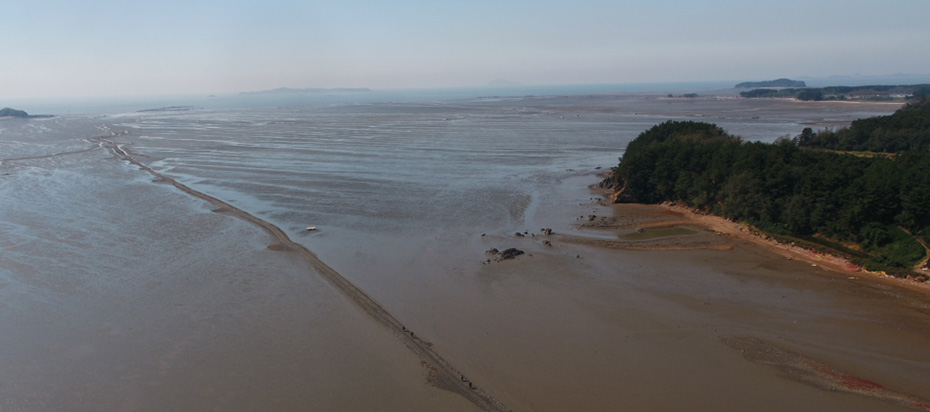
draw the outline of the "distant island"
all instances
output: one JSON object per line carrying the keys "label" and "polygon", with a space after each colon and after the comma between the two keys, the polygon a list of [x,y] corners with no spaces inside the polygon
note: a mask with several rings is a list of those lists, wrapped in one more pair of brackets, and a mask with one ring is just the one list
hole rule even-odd
{"label": "distant island", "polygon": [[916,84],[914,85],[877,85],[855,86],[833,86],[818,88],[783,88],[779,89],[763,88],[740,92],[740,96],[747,98],[793,98],[808,101],[835,100],[895,101],[903,101],[926,93],[930,88],[930,84]]}
{"label": "distant island", "polygon": [[372,91],[367,88],[287,88],[283,87],[275,89],[259,91],[240,92],[240,95],[290,95],[313,94],[337,94],[360,93],[366,93]]}
{"label": "distant island", "polygon": [[26,118],[30,117],[27,112],[10,108],[4,108],[0,110],[0,117]]}
{"label": "distant island", "polygon": [[193,110],[196,108],[193,106],[168,106],[164,107],[154,108],[138,110],[138,112],[142,113],[149,112],[165,112],[188,111]]}
{"label": "distant island", "polygon": [[5,118],[40,118],[53,117],[50,115],[30,115],[25,111],[9,108],[0,109],[0,119]]}
{"label": "distant island", "polygon": [[789,88],[787,87],[796,88],[802,88],[807,87],[806,83],[803,81],[787,79],[788,78],[781,78],[779,79],[766,81],[752,82],[745,82],[737,84],[734,88]]}

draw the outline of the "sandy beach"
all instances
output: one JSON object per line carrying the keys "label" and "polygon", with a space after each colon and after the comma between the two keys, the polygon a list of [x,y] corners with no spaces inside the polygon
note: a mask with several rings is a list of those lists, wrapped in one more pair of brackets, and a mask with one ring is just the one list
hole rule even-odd
{"label": "sandy beach", "polygon": [[[854,280],[860,279],[893,285],[922,293],[930,297],[930,283],[915,279],[899,278],[880,273],[866,271],[843,257],[815,251],[794,245],[781,243],[752,228],[724,218],[699,212],[687,207],[670,203],[654,205],[617,203],[612,205],[613,215],[609,217],[604,216],[580,225],[580,227],[602,230],[613,230],[620,234],[617,240],[590,239],[583,237],[564,237],[566,242],[609,248],[658,251],[669,250],[710,249],[731,250],[736,242],[751,243],[790,260],[797,259]],[[678,233],[667,229],[695,227],[703,230]],[[644,232],[637,238],[636,234],[630,233],[631,229]]]}
{"label": "sandy beach", "polygon": [[[851,410],[928,409],[928,393],[920,380],[930,376],[922,364],[927,355],[918,342],[926,341],[928,307],[924,286],[853,271],[845,262],[768,241],[731,222],[671,205],[603,204],[596,201],[576,209],[597,206],[596,215],[575,216],[575,229],[566,227],[549,236],[539,234],[507,241],[504,233],[496,241],[524,245],[528,255],[509,262],[491,263],[484,270],[501,294],[521,297],[504,305],[510,314],[524,313],[542,300],[559,312],[545,314],[546,322],[507,326],[534,336],[533,343],[511,334],[489,346],[531,344],[536,357],[558,367],[585,370],[569,374],[574,382],[559,380],[565,391],[543,394],[524,387],[534,400],[548,399],[545,406],[518,397],[522,393],[509,382],[493,382],[509,388],[506,402],[530,410],[560,410],[581,405],[595,410],[620,405],[634,409],[677,410],[690,407],[705,411],[723,406],[716,399],[699,395],[702,388],[710,393],[738,387],[753,394],[743,399],[733,394],[724,404],[763,410],[795,409],[810,410],[839,405]],[[836,303],[847,301],[857,307],[857,318],[835,318],[820,299]],[[661,380],[663,387],[697,391],[684,396],[661,399],[642,395]],[[575,385],[610,387],[615,397],[600,391],[598,400],[570,395],[586,391]],[[497,362],[508,365],[527,356],[507,351]],[[543,387],[552,379],[539,371],[527,379]],[[877,336],[865,340],[860,333],[875,334],[874,323],[878,318],[883,326]],[[624,371],[632,371],[651,384],[643,386]],[[771,370],[748,368],[741,361],[768,366]],[[670,365],[690,371],[682,375],[665,369]],[[889,368],[889,356],[905,361]],[[555,330],[543,334],[544,324]],[[910,286],[916,286],[921,293],[910,292]],[[792,381],[810,389],[793,386]]]}

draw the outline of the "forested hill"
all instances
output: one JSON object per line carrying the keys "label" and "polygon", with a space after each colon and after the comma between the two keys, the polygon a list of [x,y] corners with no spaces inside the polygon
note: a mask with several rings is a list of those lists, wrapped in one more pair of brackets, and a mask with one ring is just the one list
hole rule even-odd
{"label": "forested hill", "polygon": [[852,151],[865,151],[894,153],[911,150],[919,150],[926,151],[930,150],[930,102],[925,94],[919,101],[910,103],[891,115],[868,118],[854,121],[850,127],[836,131],[826,130],[816,133],[809,128],[804,130],[798,138],[799,145],[803,146],[835,150]]}
{"label": "forested hill", "polygon": [[10,108],[4,108],[0,110],[0,118],[4,117],[8,117],[25,118],[30,117],[27,112]]}
{"label": "forested hill", "polygon": [[785,88],[763,88],[740,92],[740,96],[746,98],[791,98],[808,101],[834,100],[847,101],[851,100],[870,101],[899,101],[923,94],[930,90],[930,84],[917,84],[915,85],[877,85],[855,86],[834,86],[818,88],[795,87]]}
{"label": "forested hill", "polygon": [[0,119],[11,118],[18,118],[22,119],[35,118],[43,118],[54,117],[51,115],[31,115],[24,111],[10,108],[6,108],[0,109]]}
{"label": "forested hill", "polygon": [[[782,139],[775,143],[745,142],[712,124],[669,121],[647,130],[630,143],[614,173],[615,187],[623,187],[626,200],[650,203],[673,201],[738,221],[745,221],[771,234],[818,243],[851,255],[870,269],[909,274],[912,267],[925,255],[924,250],[907,231],[925,238],[930,232],[930,151],[911,151],[894,156],[867,157],[798,147],[797,139]],[[859,245],[851,248],[840,245],[844,242]]]}

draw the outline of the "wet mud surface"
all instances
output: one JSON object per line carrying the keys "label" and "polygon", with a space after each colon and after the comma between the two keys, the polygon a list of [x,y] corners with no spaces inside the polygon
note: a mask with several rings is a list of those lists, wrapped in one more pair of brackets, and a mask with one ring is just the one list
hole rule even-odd
{"label": "wet mud surface", "polygon": [[[105,119],[56,119],[0,127],[0,368],[0,410],[473,410],[509,408],[516,411],[637,410],[879,411],[925,409],[930,377],[930,310],[925,295],[782,256],[737,236],[721,236],[678,215],[647,208],[614,209],[592,200],[597,168],[613,167],[625,143],[653,124],[672,118],[719,121],[730,132],[761,140],[846,121],[861,115],[893,110],[882,107],[709,99],[677,101],[641,97],[600,96],[485,100],[447,104],[379,104],[134,114]],[[512,259],[485,264],[491,248],[525,251]]]}

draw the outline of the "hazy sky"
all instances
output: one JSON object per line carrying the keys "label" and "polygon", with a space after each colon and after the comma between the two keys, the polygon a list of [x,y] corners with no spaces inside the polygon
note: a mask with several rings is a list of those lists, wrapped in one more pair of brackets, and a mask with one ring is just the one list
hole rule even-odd
{"label": "hazy sky", "polygon": [[273,0],[173,1],[44,0],[4,2],[0,16],[0,77],[0,97],[24,97],[238,92],[283,87],[358,87],[385,88],[481,86],[497,78],[531,85],[736,80],[844,74],[930,73],[930,0],[706,0],[569,0],[489,0],[297,1]]}

